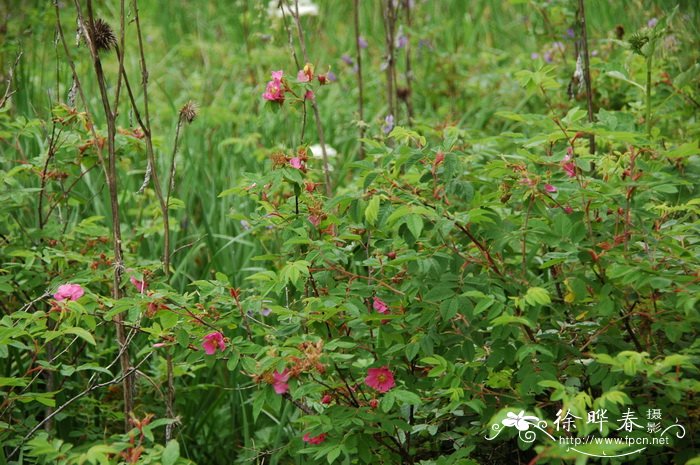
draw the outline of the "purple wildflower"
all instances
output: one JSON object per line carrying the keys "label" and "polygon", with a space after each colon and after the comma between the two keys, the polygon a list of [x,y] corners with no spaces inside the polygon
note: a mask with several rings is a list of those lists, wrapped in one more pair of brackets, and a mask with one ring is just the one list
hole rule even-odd
{"label": "purple wildflower", "polygon": [[382,129],[385,134],[389,134],[391,132],[394,127],[394,118],[392,114],[388,114],[385,119],[385,123],[382,127]]}

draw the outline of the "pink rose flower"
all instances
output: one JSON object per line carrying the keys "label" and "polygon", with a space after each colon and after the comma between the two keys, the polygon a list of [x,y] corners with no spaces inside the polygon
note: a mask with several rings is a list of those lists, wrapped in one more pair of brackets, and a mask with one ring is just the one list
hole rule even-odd
{"label": "pink rose flower", "polygon": [[212,355],[216,353],[217,348],[223,352],[226,348],[226,346],[223,335],[217,331],[216,332],[212,332],[204,336],[202,345],[207,355]]}
{"label": "pink rose flower", "polygon": [[376,297],[373,297],[373,307],[378,313],[385,314],[389,312],[389,308],[385,302],[384,302],[380,299]]}
{"label": "pink rose flower", "polygon": [[330,394],[326,394],[322,397],[321,402],[323,404],[330,404],[332,400],[332,396]]}
{"label": "pink rose flower", "polygon": [[369,368],[367,377],[365,379],[365,384],[381,393],[385,393],[395,386],[394,374],[389,370],[387,366],[384,366],[379,368]]}
{"label": "pink rose flower", "polygon": [[307,443],[311,445],[316,445],[320,444],[325,441],[326,437],[326,434],[324,433],[314,437],[311,437],[309,433],[305,433],[302,439],[302,440]]}
{"label": "pink rose flower", "polygon": [[147,284],[145,280],[142,281],[135,278],[135,277],[131,276],[130,278],[130,282],[135,286],[139,293],[144,293],[147,287]]}
{"label": "pink rose flower", "polygon": [[289,388],[288,382],[290,374],[288,369],[284,369],[281,373],[276,370],[273,373],[273,388],[277,394],[283,394],[288,392]]}
{"label": "pink rose flower", "polygon": [[569,177],[576,177],[576,167],[574,162],[572,161],[573,151],[572,147],[567,147],[567,152],[561,163],[562,168]]}
{"label": "pink rose flower", "polygon": [[554,186],[550,184],[545,184],[544,188],[546,192],[553,193],[557,192],[557,188]]}
{"label": "pink rose flower", "polygon": [[267,83],[265,92],[263,93],[263,97],[265,100],[278,102],[280,103],[284,102],[284,86],[282,82],[283,71],[273,71],[271,74],[272,80]]}
{"label": "pink rose flower", "polygon": [[296,169],[302,169],[303,165],[301,159],[298,157],[294,157],[290,159],[289,162],[292,167]]}
{"label": "pink rose flower", "polygon": [[84,295],[84,290],[80,285],[76,284],[64,284],[59,286],[55,294],[53,294],[53,298],[58,301],[69,300],[74,301],[78,299]]}
{"label": "pink rose flower", "polygon": [[304,99],[307,100],[312,100],[316,97],[315,96],[312,90],[307,90],[304,96]]}

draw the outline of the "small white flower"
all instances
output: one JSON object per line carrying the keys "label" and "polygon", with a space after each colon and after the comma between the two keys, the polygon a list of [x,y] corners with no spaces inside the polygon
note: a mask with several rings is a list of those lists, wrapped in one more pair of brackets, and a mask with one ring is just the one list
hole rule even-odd
{"label": "small white flower", "polygon": [[511,427],[515,426],[519,431],[527,431],[532,421],[536,422],[539,421],[539,418],[534,416],[526,416],[524,410],[517,414],[517,415],[511,412],[507,412],[507,417],[501,421],[504,426]]}

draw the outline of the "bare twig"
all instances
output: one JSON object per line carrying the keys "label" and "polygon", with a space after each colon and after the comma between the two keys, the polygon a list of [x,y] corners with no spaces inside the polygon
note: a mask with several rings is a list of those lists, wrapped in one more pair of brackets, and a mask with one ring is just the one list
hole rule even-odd
{"label": "bare twig", "polygon": [[16,91],[11,91],[12,82],[14,77],[14,73],[17,66],[23,53],[24,52],[20,51],[17,56],[13,64],[8,73],[7,84],[5,91],[2,98],[0,100],[0,109],[2,109],[8,100]]}
{"label": "bare twig", "polygon": [[97,375],[97,373],[91,377],[88,387],[67,401],[62,404],[49,415],[31,429],[22,439],[19,445],[9,454],[8,458],[13,457],[27,440],[37,432],[47,422],[64,410],[74,402],[97,389],[122,382],[127,378],[137,371],[140,366],[148,360],[153,352],[150,352],[136,365],[132,367],[125,373],[106,382],[93,385],[92,383]]}

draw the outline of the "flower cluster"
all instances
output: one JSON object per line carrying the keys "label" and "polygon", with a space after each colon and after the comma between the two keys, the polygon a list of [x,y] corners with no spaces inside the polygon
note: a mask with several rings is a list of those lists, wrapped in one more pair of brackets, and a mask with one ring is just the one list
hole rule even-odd
{"label": "flower cluster", "polygon": [[285,85],[283,81],[283,71],[272,71],[271,76],[272,80],[267,83],[266,89],[262,97],[266,100],[280,103],[280,104],[284,102]]}
{"label": "flower cluster", "polygon": [[[280,70],[271,72],[272,79],[267,83],[265,91],[262,96],[265,100],[282,104],[285,100],[285,94],[289,93],[300,100],[312,100],[316,97],[313,90],[307,87],[298,94],[290,87],[284,76],[284,72]],[[326,73],[316,75],[314,71],[314,66],[310,63],[306,63],[302,69],[298,71],[296,82],[303,84],[311,84],[316,79],[321,86],[325,85],[336,80],[335,76],[330,70]]]}

